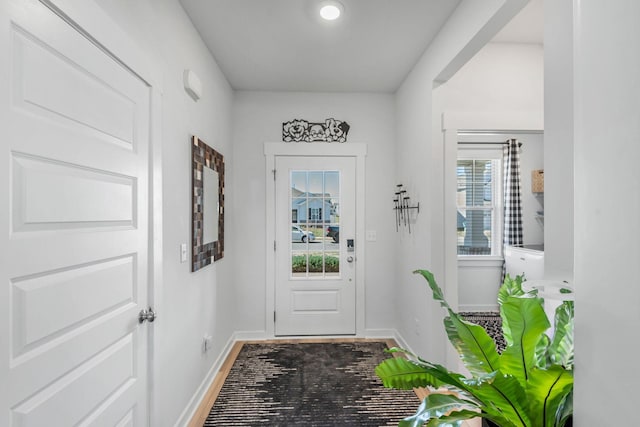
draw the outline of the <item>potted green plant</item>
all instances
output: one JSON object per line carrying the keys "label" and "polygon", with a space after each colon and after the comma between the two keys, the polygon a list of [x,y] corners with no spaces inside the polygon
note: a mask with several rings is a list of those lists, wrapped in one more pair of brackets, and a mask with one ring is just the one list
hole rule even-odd
{"label": "potted green plant", "polygon": [[[387,351],[406,355],[385,360],[375,368],[385,387],[403,389],[428,387],[437,389],[425,397],[415,414],[399,422],[401,427],[435,426],[459,427],[464,420],[480,417],[500,427],[561,427],[570,425],[572,417],[573,369],[573,322],[574,306],[572,301],[564,301],[555,311],[555,330],[552,338],[545,333],[551,325],[544,311],[543,300],[537,296],[537,290],[525,291],[522,286],[523,279],[520,275],[513,279],[507,275],[498,293],[503,332],[507,345],[500,355],[495,344],[483,327],[469,322],[450,308],[432,273],[426,270],[415,271],[426,279],[435,299],[449,312],[443,321],[449,339],[458,352],[463,363],[470,373],[469,377],[451,371],[440,365],[426,361],[404,349],[394,348]],[[450,393],[438,393],[444,388]]]}

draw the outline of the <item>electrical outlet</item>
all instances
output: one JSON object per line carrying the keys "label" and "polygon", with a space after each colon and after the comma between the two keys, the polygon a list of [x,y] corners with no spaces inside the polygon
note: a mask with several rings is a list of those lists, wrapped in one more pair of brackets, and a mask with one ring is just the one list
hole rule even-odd
{"label": "electrical outlet", "polygon": [[375,242],[377,239],[377,235],[376,230],[367,230],[366,233],[366,241],[373,242]]}

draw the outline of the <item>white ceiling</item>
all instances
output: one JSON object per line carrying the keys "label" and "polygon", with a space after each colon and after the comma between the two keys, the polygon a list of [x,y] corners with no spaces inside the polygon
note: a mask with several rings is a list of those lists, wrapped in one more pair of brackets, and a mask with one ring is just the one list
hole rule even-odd
{"label": "white ceiling", "polygon": [[[239,90],[342,92],[394,92],[401,83],[461,0],[340,0],[345,10],[342,18],[332,22],[321,21],[317,12],[320,0],[180,0],[186,11],[233,88]],[[500,37],[502,41],[509,41],[508,37],[532,38],[523,28],[529,25],[530,16]],[[542,0],[531,0],[541,4]]]}

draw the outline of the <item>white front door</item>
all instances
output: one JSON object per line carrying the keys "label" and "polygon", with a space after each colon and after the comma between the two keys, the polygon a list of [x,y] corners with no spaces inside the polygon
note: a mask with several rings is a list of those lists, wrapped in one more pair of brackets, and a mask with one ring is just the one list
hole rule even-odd
{"label": "white front door", "polygon": [[275,335],[332,335],[356,333],[356,281],[355,236],[356,232],[355,157],[297,157],[279,156],[275,158],[276,176],[276,210]]}
{"label": "white front door", "polygon": [[150,117],[150,87],[85,33],[77,29],[36,0],[7,0],[0,3],[0,58],[0,121],[0,231],[0,424],[4,426],[116,426],[148,424],[147,381],[148,323],[138,324],[138,312],[146,307],[148,283],[148,156]]}

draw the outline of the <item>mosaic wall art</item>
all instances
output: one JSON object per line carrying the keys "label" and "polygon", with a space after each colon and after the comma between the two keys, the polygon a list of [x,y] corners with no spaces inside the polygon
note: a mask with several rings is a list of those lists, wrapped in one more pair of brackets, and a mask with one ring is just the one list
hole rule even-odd
{"label": "mosaic wall art", "polygon": [[[224,157],[197,137],[193,135],[192,142],[192,215],[193,219],[192,232],[192,271],[196,271],[205,266],[223,257],[224,253]],[[209,242],[203,242],[204,228],[204,196],[217,197],[217,218],[217,234],[218,240]],[[210,168],[218,174],[218,188],[204,188],[204,168]]]}
{"label": "mosaic wall art", "polygon": [[317,123],[304,120],[295,119],[291,121],[283,123],[282,133],[283,141],[288,142],[346,142],[350,126],[347,122],[331,118],[326,119],[324,123]]}

